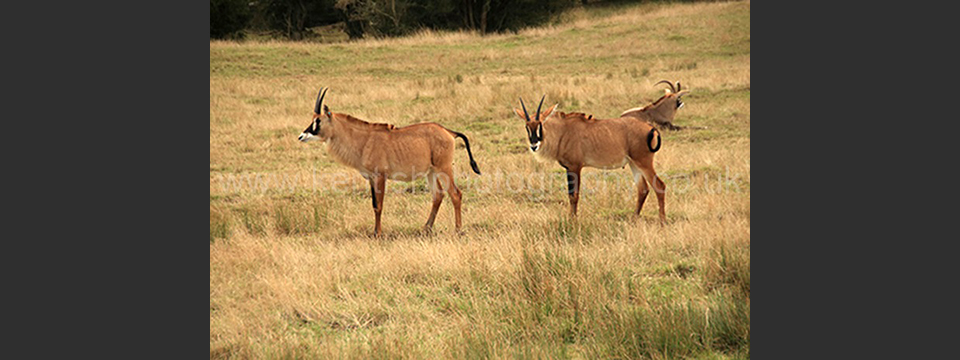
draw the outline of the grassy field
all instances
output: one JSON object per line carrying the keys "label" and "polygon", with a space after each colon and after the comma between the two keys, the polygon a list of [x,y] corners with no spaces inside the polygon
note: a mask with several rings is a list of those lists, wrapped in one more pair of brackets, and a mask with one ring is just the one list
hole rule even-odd
{"label": "grassy field", "polygon": [[[405,38],[334,44],[274,42],[210,42],[210,356],[223,358],[749,358],[750,332],[750,2],[653,4],[577,9],[561,15],[552,26],[485,38],[471,33],[425,33]],[[563,170],[558,164],[539,161],[527,150],[523,123],[511,112],[519,95],[532,102],[546,93],[545,107],[559,102],[559,111],[582,111],[597,117],[614,117],[626,109],[647,104],[664,93],[660,79],[678,80],[690,91],[674,123],[707,128],[664,132],[655,167],[667,185],[667,225],[658,225],[656,199],[651,193],[639,219],[631,215],[637,197],[630,170],[584,170],[579,220],[570,221]],[[456,181],[464,193],[464,235],[453,232],[453,208],[446,197],[432,235],[418,233],[430,212],[430,194],[424,182],[387,182],[382,238],[374,238],[369,185],[356,171],[334,162],[321,145],[296,141],[308,124],[319,87],[331,87],[325,102],[333,111],[399,126],[430,120],[466,134],[483,175],[472,174],[460,140],[455,158]]]}

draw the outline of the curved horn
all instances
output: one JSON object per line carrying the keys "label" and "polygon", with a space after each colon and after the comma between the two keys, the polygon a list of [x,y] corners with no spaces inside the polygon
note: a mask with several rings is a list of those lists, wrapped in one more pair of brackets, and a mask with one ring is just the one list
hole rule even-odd
{"label": "curved horn", "polygon": [[528,122],[531,121],[528,113],[522,100],[522,97],[520,97],[520,102],[525,115]]}
{"label": "curved horn", "polygon": [[670,86],[671,90],[671,92],[676,93],[677,91],[673,84],[666,80],[662,80],[654,84],[656,85],[662,83],[664,83]]}
{"label": "curved horn", "polygon": [[540,121],[540,114],[542,105],[545,98],[545,94],[544,94],[538,106],[537,112],[536,115],[537,120]]}
{"label": "curved horn", "polygon": [[325,88],[324,90],[323,86],[318,94],[318,98],[315,107],[315,113],[320,115],[321,111],[321,105],[323,98],[325,95]]}

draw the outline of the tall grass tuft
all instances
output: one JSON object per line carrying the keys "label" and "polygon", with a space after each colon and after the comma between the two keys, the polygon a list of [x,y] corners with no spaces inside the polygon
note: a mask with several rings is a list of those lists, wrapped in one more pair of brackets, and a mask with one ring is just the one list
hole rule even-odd
{"label": "tall grass tuft", "polygon": [[251,206],[249,206],[236,210],[239,214],[240,220],[247,232],[248,233],[255,236],[262,236],[266,235],[267,227],[267,218],[265,213]]}
{"label": "tall grass tuft", "polygon": [[324,226],[328,224],[327,210],[319,205],[305,206],[294,204],[285,204],[276,206],[274,210],[274,227],[277,233],[284,235],[294,235],[313,234],[322,230]]}
{"label": "tall grass tuft", "polygon": [[720,288],[730,286],[736,289],[745,297],[749,297],[750,293],[750,246],[748,241],[727,241],[721,240],[710,244],[704,253],[703,259],[704,277],[704,284],[707,289]]}
{"label": "tall grass tuft", "polygon": [[714,295],[705,300],[668,301],[653,304],[649,307],[635,307],[624,315],[609,311],[600,321],[603,328],[596,332],[599,338],[598,346],[592,348],[590,357],[609,358],[684,358],[706,353],[721,353],[734,355],[745,350],[750,341],[749,308],[741,299],[731,299],[721,295]]}
{"label": "tall grass tuft", "polygon": [[532,226],[524,229],[525,238],[530,239],[544,239],[556,243],[581,243],[590,242],[595,236],[602,235],[600,230],[607,230],[604,228],[600,227],[592,221],[580,219],[571,219],[564,214],[557,218],[549,220],[539,226]]}

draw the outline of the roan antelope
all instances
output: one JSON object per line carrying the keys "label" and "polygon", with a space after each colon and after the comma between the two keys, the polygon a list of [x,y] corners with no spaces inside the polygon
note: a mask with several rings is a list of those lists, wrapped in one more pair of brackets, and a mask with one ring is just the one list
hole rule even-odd
{"label": "roan antelope", "polygon": [[664,223],[666,218],[664,208],[665,184],[657,175],[653,166],[654,155],[661,147],[660,132],[650,124],[635,117],[623,117],[611,119],[596,119],[583,113],[563,113],[553,114],[558,104],[553,105],[541,114],[544,96],[541,100],[534,118],[530,118],[521,97],[520,102],[522,110],[514,108],[517,115],[526,121],[526,128],[532,153],[551,160],[556,160],[566,171],[571,216],[576,217],[580,191],[580,175],[583,167],[592,167],[602,169],[617,169],[629,164],[638,184],[638,198],[635,214],[639,215],[646,197],[649,192],[645,179],[653,188],[658,198],[660,223]]}
{"label": "roan antelope", "polygon": [[671,130],[681,130],[683,127],[672,124],[676,111],[684,105],[681,99],[683,96],[689,93],[689,91],[683,91],[679,80],[675,86],[667,80],[661,80],[655,84],[665,83],[670,86],[670,89],[665,89],[665,94],[657,100],[648,105],[641,107],[629,109],[623,112],[619,117],[634,117],[656,124],[657,126]]}
{"label": "roan antelope", "polygon": [[460,232],[462,194],[453,181],[453,168],[452,164],[456,137],[463,138],[473,172],[481,174],[472,156],[468,140],[464,134],[449,130],[436,123],[419,123],[401,127],[383,123],[370,123],[346,114],[332,113],[326,104],[321,106],[326,91],[321,88],[315,107],[313,118],[309,127],[300,134],[299,140],[303,142],[318,140],[325,142],[329,153],[335,160],[357,170],[370,182],[372,201],[375,214],[375,235],[381,236],[381,216],[387,178],[409,182],[425,175],[433,197],[433,203],[430,215],[423,229],[427,232],[431,230],[440,205],[443,199],[443,189],[449,193],[454,206],[456,231]]}

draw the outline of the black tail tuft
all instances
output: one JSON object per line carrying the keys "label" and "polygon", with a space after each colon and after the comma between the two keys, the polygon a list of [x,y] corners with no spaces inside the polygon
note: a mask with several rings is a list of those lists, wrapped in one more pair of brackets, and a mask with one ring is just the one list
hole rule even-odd
{"label": "black tail tuft", "polygon": [[[646,141],[648,148],[651,152],[657,152],[660,148],[662,144],[660,135],[659,131],[654,128],[652,128],[648,134],[647,137],[647,141]],[[652,147],[651,143],[655,132],[656,132],[656,148]]]}
{"label": "black tail tuft", "polygon": [[455,136],[463,139],[465,144],[466,150],[467,150],[470,163],[472,169],[476,174],[480,175],[481,173],[476,162],[474,160],[467,137],[464,134],[452,131],[451,131]]}

